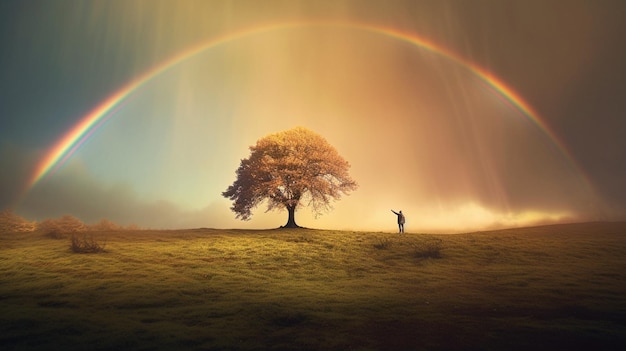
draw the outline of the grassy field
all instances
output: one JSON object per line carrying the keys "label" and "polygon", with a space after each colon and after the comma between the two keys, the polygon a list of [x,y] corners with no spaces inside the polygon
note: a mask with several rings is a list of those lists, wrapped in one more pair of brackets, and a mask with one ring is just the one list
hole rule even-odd
{"label": "grassy field", "polygon": [[309,230],[221,230],[133,231],[96,233],[97,240],[106,240],[106,253],[78,254],[71,252],[69,239],[51,239],[35,233],[0,233],[0,349],[5,350],[162,350],[531,350],[626,350],[626,223],[584,223],[451,235],[377,233]]}

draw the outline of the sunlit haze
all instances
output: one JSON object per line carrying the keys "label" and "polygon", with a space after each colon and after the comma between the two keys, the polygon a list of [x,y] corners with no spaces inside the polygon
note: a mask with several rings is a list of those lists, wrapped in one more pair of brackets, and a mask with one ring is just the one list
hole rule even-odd
{"label": "sunlit haze", "polygon": [[[266,135],[301,125],[325,137],[351,165],[350,173],[360,188],[333,204],[334,209],[316,218],[306,206],[297,211],[298,224],[312,228],[395,231],[395,217],[391,209],[405,212],[407,232],[450,232],[562,222],[623,219],[626,201],[624,144],[618,130],[624,131],[623,87],[625,46],[618,35],[624,25],[607,6],[625,7],[618,3],[567,2],[567,16],[555,2],[513,1],[502,2],[460,1],[337,1],[240,2],[182,1],[4,2],[0,5],[3,76],[0,131],[1,205],[29,219],[39,220],[71,214],[88,223],[105,217],[115,222],[153,228],[275,228],[285,223],[287,212],[266,212],[265,204],[258,207],[250,221],[237,220],[222,192],[235,180],[235,170],[250,153],[248,147]],[[65,138],[73,138],[64,151],[54,154]],[[72,131],[90,118],[91,125],[71,136]]]}

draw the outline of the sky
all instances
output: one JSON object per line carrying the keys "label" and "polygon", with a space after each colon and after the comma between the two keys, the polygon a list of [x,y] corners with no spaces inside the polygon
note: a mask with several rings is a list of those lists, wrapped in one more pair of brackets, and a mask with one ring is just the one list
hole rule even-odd
{"label": "sky", "polygon": [[[33,221],[70,214],[89,224],[106,218],[122,225],[134,224],[147,228],[274,228],[286,223],[287,212],[267,212],[262,204],[249,222],[237,220],[222,192],[235,180],[235,171],[258,138],[301,125],[325,137],[351,165],[350,173],[360,188],[334,203],[332,211],[316,216],[307,208],[299,209],[295,217],[301,226],[330,229],[395,231],[395,218],[390,209],[406,213],[406,232],[452,232],[564,222],[626,219],[626,64],[626,3],[622,1],[535,0],[349,1],[56,1],[3,0],[0,5],[0,207]],[[77,131],[86,120],[92,124]]]}

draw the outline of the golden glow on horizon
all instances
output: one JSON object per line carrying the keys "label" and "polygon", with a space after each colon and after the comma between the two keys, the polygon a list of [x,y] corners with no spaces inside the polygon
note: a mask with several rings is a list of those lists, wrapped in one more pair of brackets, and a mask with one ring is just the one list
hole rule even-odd
{"label": "golden glow on horizon", "polygon": [[[438,207],[426,207],[414,204],[400,208],[407,217],[407,222],[405,226],[407,233],[456,233],[504,228],[512,228],[575,221],[577,217],[572,213],[565,211],[550,211],[530,210],[518,212],[501,212],[487,208],[473,201],[469,201],[454,205],[450,204]],[[393,232],[397,231],[396,218],[387,207],[375,205],[368,205],[372,210],[372,214],[362,218],[360,211],[344,208],[336,208],[332,214],[325,214],[316,219],[306,208],[297,212],[298,221],[300,225],[322,229],[355,230]],[[279,212],[263,213],[264,205],[261,205],[255,213],[254,222],[240,222],[237,227],[248,228],[252,229],[262,227],[271,228],[279,224],[284,224],[286,212]],[[345,219],[339,222],[334,218],[327,218],[331,216]]]}

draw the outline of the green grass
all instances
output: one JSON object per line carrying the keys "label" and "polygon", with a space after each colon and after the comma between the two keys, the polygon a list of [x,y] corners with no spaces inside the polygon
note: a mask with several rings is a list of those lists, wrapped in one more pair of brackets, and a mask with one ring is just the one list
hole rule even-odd
{"label": "green grass", "polygon": [[95,234],[95,240],[106,240],[106,253],[78,254],[70,250],[70,240],[57,240],[32,233],[0,233],[0,349],[5,350],[61,349],[66,350],[166,350],[406,350],[410,349],[483,350],[625,349],[626,345],[626,223],[585,223],[452,235],[374,233],[310,230],[228,230],[126,231]]}

